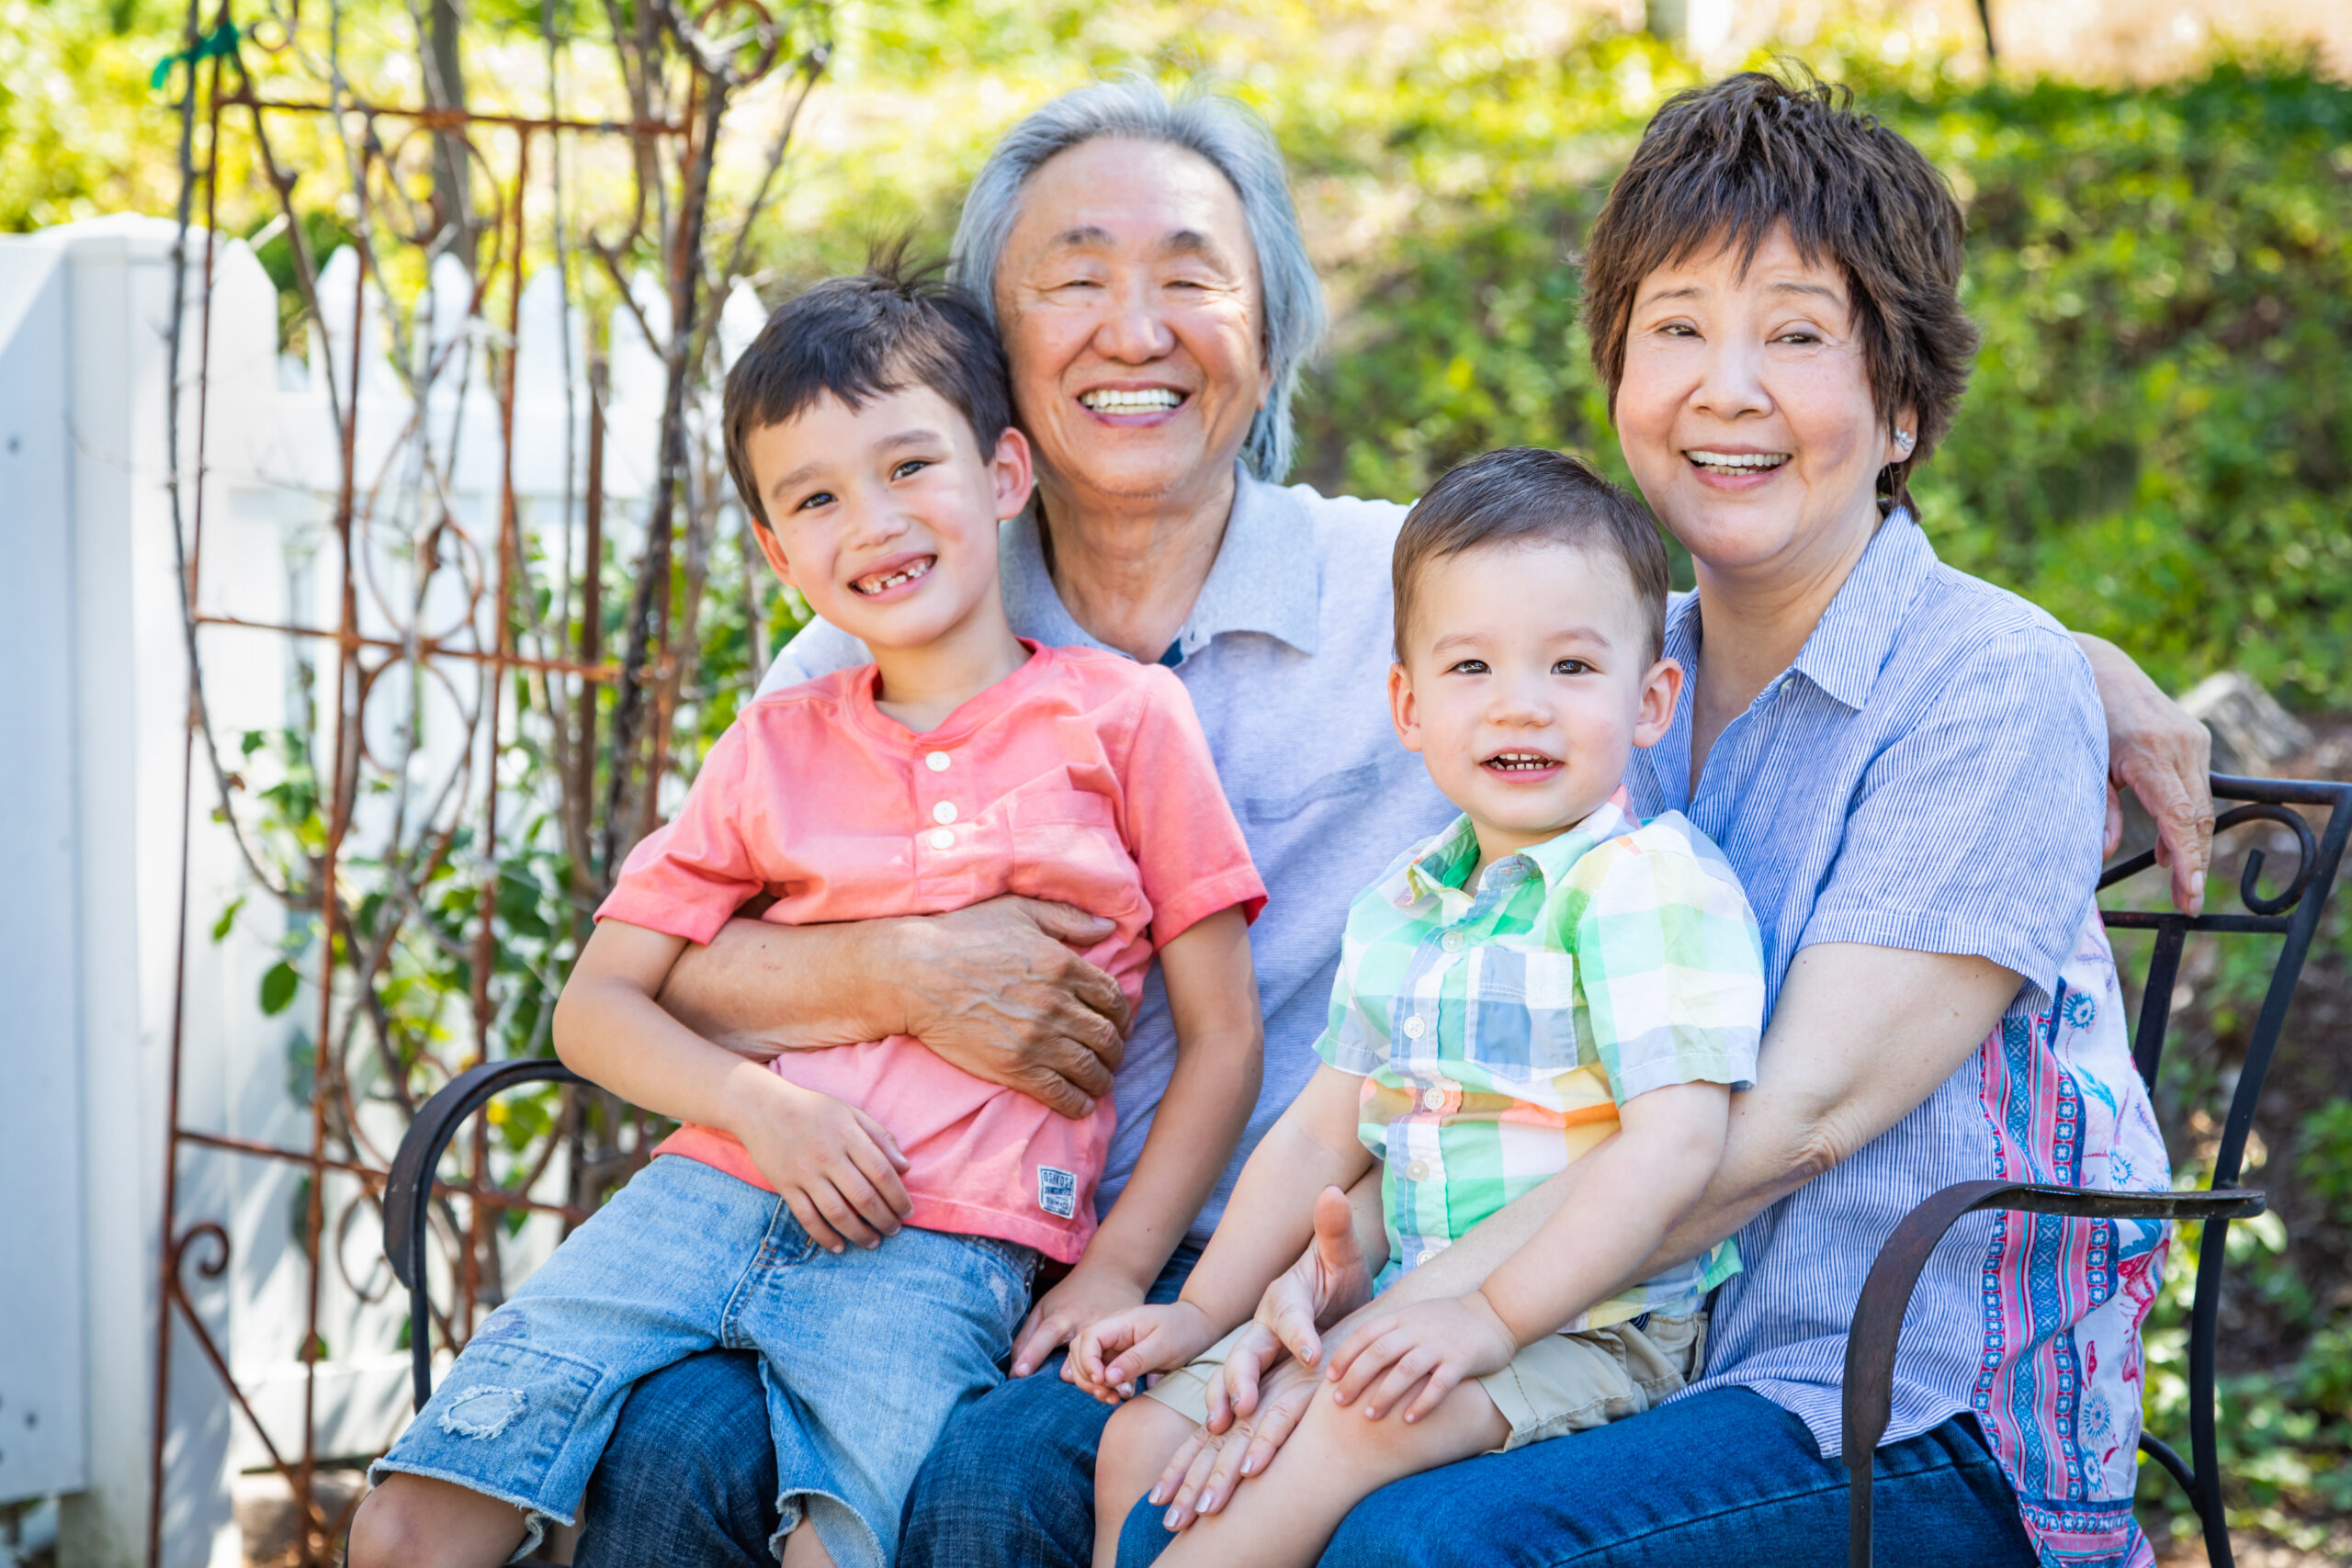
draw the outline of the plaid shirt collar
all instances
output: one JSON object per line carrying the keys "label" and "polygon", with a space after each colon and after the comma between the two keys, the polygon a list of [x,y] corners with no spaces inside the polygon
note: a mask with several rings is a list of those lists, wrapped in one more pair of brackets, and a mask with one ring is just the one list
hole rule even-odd
{"label": "plaid shirt collar", "polygon": [[[1478,856],[1478,843],[1472,821],[1465,813],[1405,863],[1382,891],[1400,909],[1409,909],[1425,901],[1433,901],[1442,919],[1459,919],[1473,899],[1462,887]],[[1530,871],[1548,885],[1564,876],[1591,848],[1639,825],[1632,816],[1627,793],[1622,785],[1601,806],[1572,828],[1495,863],[1487,874],[1514,880]]]}

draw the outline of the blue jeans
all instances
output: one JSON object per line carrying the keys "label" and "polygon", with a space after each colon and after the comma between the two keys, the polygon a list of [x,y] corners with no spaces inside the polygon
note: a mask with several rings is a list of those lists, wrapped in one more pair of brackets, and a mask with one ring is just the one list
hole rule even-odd
{"label": "blue jeans", "polygon": [[[1847,1483],[1842,1463],[1823,1461],[1809,1431],[1796,1417],[1747,1389],[1718,1388],[1608,1426],[1458,1463],[1391,1484],[1361,1503],[1345,1519],[1321,1559],[1321,1568],[1837,1568],[1847,1562]],[[1968,1417],[1959,1416],[1913,1439],[1882,1449],[1875,1457],[1875,1562],[1888,1568],[1948,1564],[1976,1568],[2030,1568],[2035,1562],[2007,1483]],[[1130,1514],[1121,1538],[1120,1568],[1152,1562],[1170,1539],[1148,1500]]]}
{"label": "blue jeans", "polygon": [[837,1257],[816,1246],[777,1196],[685,1157],[663,1157],[638,1175],[483,1323],[428,1403],[375,1469],[447,1480],[517,1505],[534,1526],[573,1516],[634,1382],[699,1351],[720,1346],[758,1351],[752,1364],[759,1416],[723,1434],[727,1442],[767,1454],[783,1485],[770,1488],[781,1529],[808,1519],[842,1568],[883,1568],[894,1558],[904,1496],[952,1412],[1001,1381],[1000,1362],[1028,1304],[1036,1254],[1010,1243],[908,1227],[870,1251],[852,1247]]}
{"label": "blue jeans", "polygon": [[[574,1568],[773,1568],[778,1472],[770,1445],[743,1439],[767,1420],[756,1355],[717,1349],[694,1356],[640,1380],[631,1393],[590,1483]],[[903,1568],[970,1562],[967,1543],[986,1540],[980,1561],[1086,1568],[1091,1555],[1093,1452],[1111,1410],[1061,1380],[1059,1354],[1031,1376],[1008,1382],[957,1411],[916,1479],[902,1521],[898,1562]],[[1197,1247],[1181,1246],[1148,1295],[1154,1303],[1173,1301],[1200,1255]]]}

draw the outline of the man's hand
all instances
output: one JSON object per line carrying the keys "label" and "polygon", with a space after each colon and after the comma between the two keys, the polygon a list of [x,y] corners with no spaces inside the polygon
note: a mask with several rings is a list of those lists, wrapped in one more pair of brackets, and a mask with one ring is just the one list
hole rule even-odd
{"label": "man's hand", "polygon": [[1210,1431],[1222,1434],[1236,1416],[1254,1412],[1265,1371],[1288,1356],[1308,1370],[1317,1367],[1324,1351],[1320,1332],[1363,1305],[1371,1297],[1371,1276],[1353,1227],[1353,1214],[1346,1193],[1332,1186],[1319,1194],[1314,1213],[1315,1235],[1300,1259],[1268,1287],[1247,1330],[1236,1342],[1219,1378],[1211,1380],[1207,1392]]}
{"label": "man's hand", "polygon": [[899,1176],[910,1165],[888,1131],[865,1112],[838,1099],[771,1077],[775,1092],[763,1094],[733,1128],[759,1170],[777,1190],[813,1241],[838,1255],[849,1240],[870,1249],[898,1231],[912,1206]]}
{"label": "man's hand", "polygon": [[944,1060],[977,1077],[1029,1094],[1066,1118],[1084,1118],[1109,1091],[1131,1020],[1127,1000],[1114,979],[1076,952],[1108,937],[1114,923],[1061,904],[1006,895],[956,911],[901,922],[905,958],[888,981],[903,993],[906,1030]]}
{"label": "man's hand", "polygon": [[1210,1347],[1217,1337],[1209,1319],[1196,1305],[1181,1301],[1162,1305],[1135,1305],[1083,1324],[1076,1334],[1063,1369],[1063,1378],[1110,1404],[1133,1396],[1145,1374],[1182,1367]]}
{"label": "man's hand", "polygon": [[1370,1314],[1332,1359],[1329,1371],[1335,1403],[1346,1406],[1362,1397],[1363,1414],[1372,1420],[1400,1407],[1408,1425],[1433,1411],[1460,1382],[1503,1371],[1519,1350],[1515,1337],[1483,1295],[1474,1291],[1466,1295],[1441,1298]]}
{"label": "man's hand", "polygon": [[2109,728],[2109,774],[2105,852],[2111,855],[2119,846],[2123,827],[2119,789],[2129,787],[2154,818],[2158,830],[2156,862],[2171,868],[2173,902],[2186,914],[2200,914],[2215,816],[2210,784],[2211,739],[2203,725],[2179,707],[2122,652],[2102,639],[2077,633],[2075,639],[2090,660]]}

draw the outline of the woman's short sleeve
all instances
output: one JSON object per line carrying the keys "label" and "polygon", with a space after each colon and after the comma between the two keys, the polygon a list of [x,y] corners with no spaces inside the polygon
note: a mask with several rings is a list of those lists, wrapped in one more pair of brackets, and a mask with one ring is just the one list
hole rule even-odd
{"label": "woman's short sleeve", "polygon": [[1993,638],[1954,666],[1927,713],[1870,761],[1847,818],[1843,840],[1797,945],[1850,942],[1989,959],[2047,991],[2079,937],[2085,911],[2078,893],[2057,897],[2056,891],[2087,888],[2096,881],[2104,833],[2106,757],[2104,713],[2086,661],[2070,639],[2054,627],[2038,625]]}
{"label": "woman's short sleeve", "polygon": [[1204,734],[1186,692],[1173,672],[1155,666],[1141,668],[1141,703],[1123,768],[1123,836],[1135,858],[1152,912],[1151,935],[1156,946],[1164,944],[1207,916],[1238,905],[1252,921],[1266,901],[1266,891],[1221,784]]}

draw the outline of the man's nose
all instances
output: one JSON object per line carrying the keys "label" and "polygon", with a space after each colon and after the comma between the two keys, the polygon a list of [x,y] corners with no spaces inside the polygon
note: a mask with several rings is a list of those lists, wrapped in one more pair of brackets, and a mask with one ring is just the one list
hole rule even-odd
{"label": "man's nose", "polygon": [[1174,335],[1166,320],[1156,288],[1148,278],[1135,277],[1116,279],[1107,294],[1105,315],[1095,333],[1095,350],[1107,359],[1128,364],[1146,364],[1167,356],[1174,348]]}

